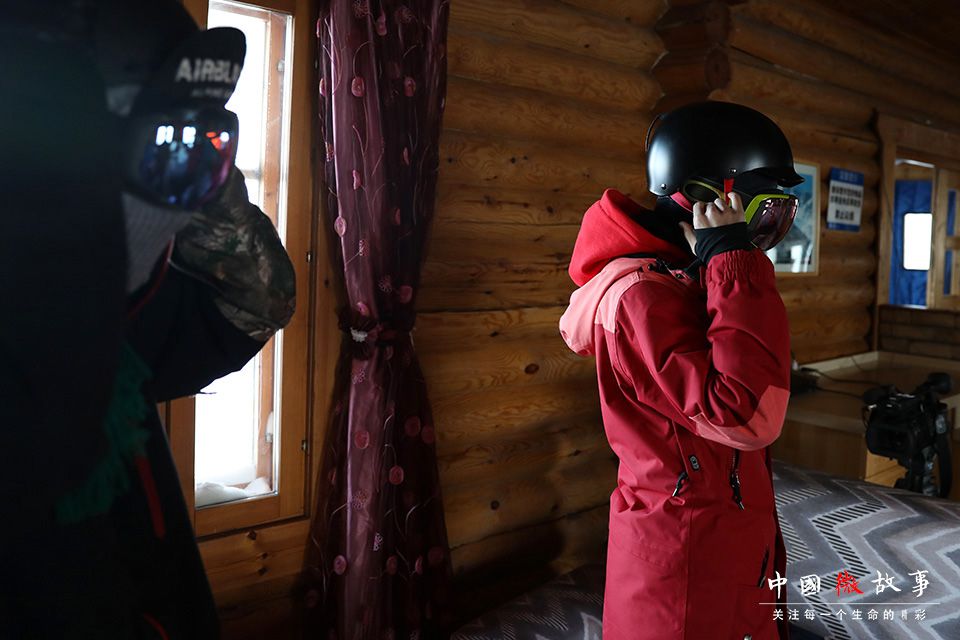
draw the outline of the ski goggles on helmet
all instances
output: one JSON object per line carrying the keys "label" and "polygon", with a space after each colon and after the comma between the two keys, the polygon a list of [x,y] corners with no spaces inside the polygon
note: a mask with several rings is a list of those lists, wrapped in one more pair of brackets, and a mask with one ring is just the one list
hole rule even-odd
{"label": "ski goggles on helmet", "polygon": [[188,210],[195,209],[215,196],[227,180],[236,157],[239,127],[238,118],[233,112],[221,107],[206,106],[198,108],[169,109],[152,113],[134,114],[126,119],[125,155],[123,170],[127,184],[135,191],[159,203]]}
{"label": "ski goggles on helmet", "polygon": [[[752,243],[761,250],[769,250],[782,240],[792,225],[796,215],[798,204],[796,196],[779,192],[769,192],[752,195],[742,193],[750,199],[744,210],[745,218]],[[718,198],[725,201],[725,195],[720,188],[700,180],[688,180],[682,187],[681,191],[690,201],[711,202]]]}

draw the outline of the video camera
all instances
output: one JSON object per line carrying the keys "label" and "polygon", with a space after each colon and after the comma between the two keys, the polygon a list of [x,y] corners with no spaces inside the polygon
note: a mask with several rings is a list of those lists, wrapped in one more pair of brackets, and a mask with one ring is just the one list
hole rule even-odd
{"label": "video camera", "polygon": [[[948,417],[947,405],[938,399],[952,389],[952,379],[947,373],[931,373],[926,381],[909,394],[902,393],[892,385],[871,388],[863,394],[867,449],[872,453],[897,459],[898,463],[907,469],[906,475],[896,481],[896,487],[932,496],[946,497],[950,492],[952,480],[952,464],[949,442],[952,425]],[[935,458],[939,463],[939,488],[933,474]]]}

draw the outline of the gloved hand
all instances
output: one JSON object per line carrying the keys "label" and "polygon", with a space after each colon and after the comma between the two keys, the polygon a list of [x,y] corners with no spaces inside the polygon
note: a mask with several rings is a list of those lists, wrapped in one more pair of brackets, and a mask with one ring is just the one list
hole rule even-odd
{"label": "gloved hand", "polygon": [[679,222],[692,251],[705,266],[713,256],[727,251],[739,249],[749,250],[755,248],[751,242],[740,195],[733,193],[729,193],[729,204],[724,203],[719,197],[712,203],[696,202],[693,208],[693,226],[685,222]]}
{"label": "gloved hand", "polygon": [[235,166],[217,199],[206,204],[194,215],[189,224],[177,234],[172,266],[208,284],[218,292],[215,302],[223,315],[235,326],[256,340],[265,341],[290,321],[295,309],[295,275],[293,266],[271,221],[259,208],[249,202],[242,173]]}

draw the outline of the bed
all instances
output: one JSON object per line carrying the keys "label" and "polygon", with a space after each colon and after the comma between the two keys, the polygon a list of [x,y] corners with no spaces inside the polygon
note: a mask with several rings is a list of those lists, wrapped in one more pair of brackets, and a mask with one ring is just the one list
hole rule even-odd
{"label": "bed", "polygon": [[[872,640],[927,639],[960,640],[960,504],[852,479],[847,479],[774,461],[774,474],[780,518],[787,549],[787,603],[792,603],[784,613],[791,620],[792,640]],[[453,640],[601,640],[603,566],[593,565],[581,568],[481,616],[454,633]],[[800,577],[819,576],[821,592],[804,595],[800,588]],[[863,594],[846,593],[852,582],[843,577],[840,596],[836,590],[838,573],[846,571]],[[912,590],[918,578],[908,575],[921,570],[929,583],[919,596]],[[876,594],[878,571],[883,574]]]}

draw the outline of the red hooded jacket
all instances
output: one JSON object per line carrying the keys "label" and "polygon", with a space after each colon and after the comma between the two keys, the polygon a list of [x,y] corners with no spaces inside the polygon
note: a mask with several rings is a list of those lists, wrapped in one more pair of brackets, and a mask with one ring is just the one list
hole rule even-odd
{"label": "red hooded jacket", "polygon": [[[618,485],[611,495],[603,630],[604,640],[766,640],[787,638],[786,624],[773,619],[777,591],[767,580],[785,576],[786,557],[776,513],[768,447],[780,434],[789,395],[789,332],[785,309],[776,287],[773,265],[760,250],[733,250],[714,256],[696,279],[663,263],[686,266],[693,258],[685,249],[655,236],[642,226],[643,217],[653,215],[617,191],[610,190],[585,213],[569,272],[578,286],[559,325],[565,342],[578,354],[596,356],[604,428],[612,449],[619,457]],[[641,252],[662,258],[628,257]]]}

